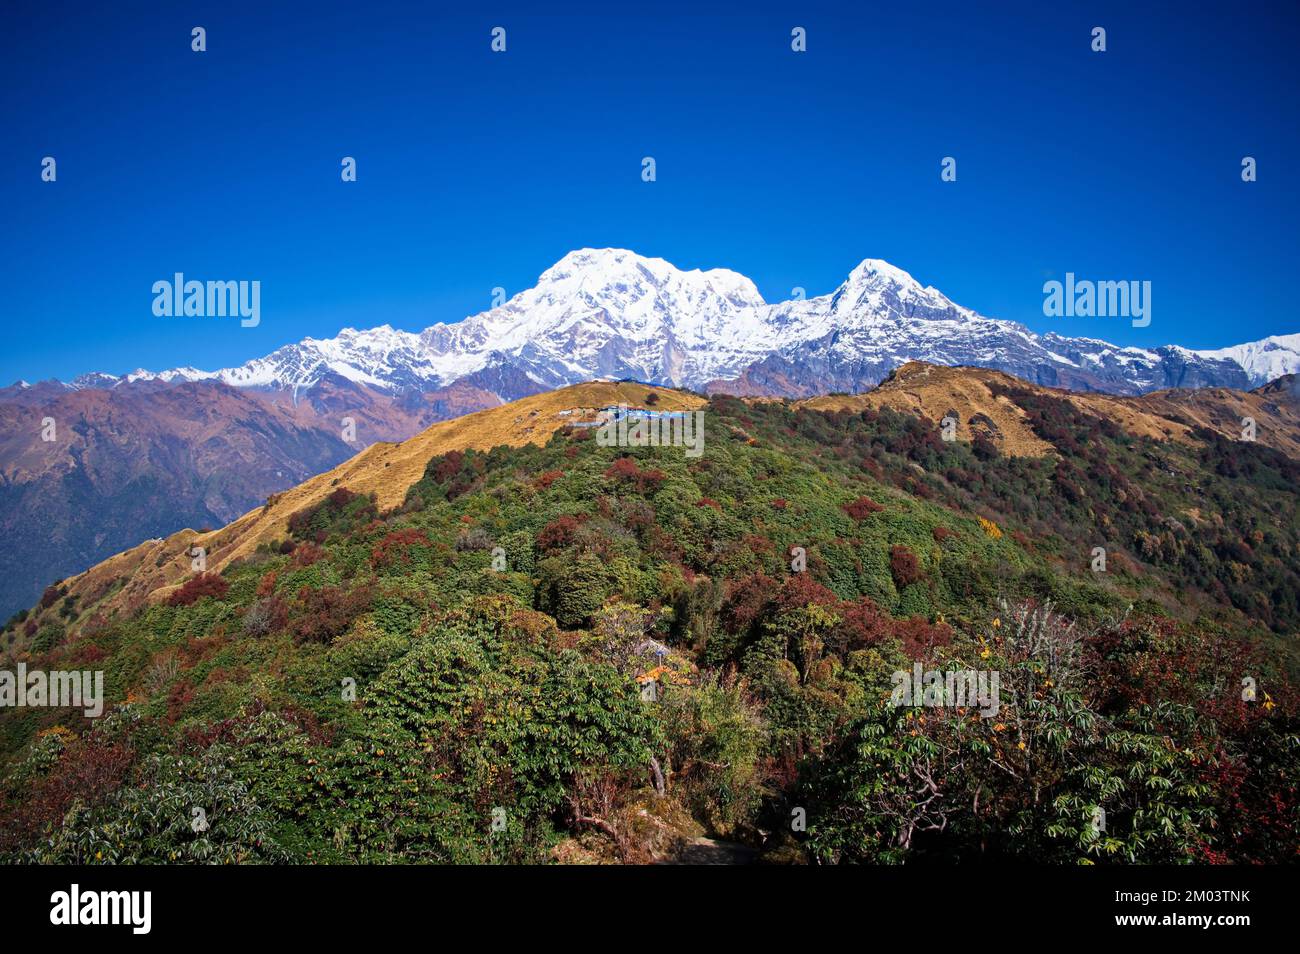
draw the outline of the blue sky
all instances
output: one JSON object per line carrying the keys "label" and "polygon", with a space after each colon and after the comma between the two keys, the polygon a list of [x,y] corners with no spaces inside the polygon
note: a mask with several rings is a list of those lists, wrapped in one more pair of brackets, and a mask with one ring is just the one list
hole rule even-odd
{"label": "blue sky", "polygon": [[[688,267],[730,267],[751,277],[768,300],[830,292],[863,257],[884,258],[971,308],[1043,329],[1131,344],[1216,347],[1300,329],[1294,295],[1300,204],[1288,164],[1299,154],[1296,109],[1300,15],[1293,4],[996,3],[996,13],[952,3],[568,4],[480,4],[463,14],[426,3],[64,3],[9,0],[0,45],[0,280],[5,328],[0,381],[178,366],[227,367],[304,337],[385,323],[413,330],[487,309],[495,285],[514,294],[572,247],[623,246]],[[1121,319],[1043,317],[1042,283],[1069,271],[1082,278],[1151,280],[1153,322],[1140,330]],[[150,286],[180,270],[189,278],[261,280],[262,324],[246,330],[235,319],[155,318]],[[940,182],[941,157],[957,157],[958,182]],[[358,182],[340,182],[342,156],[357,157]],[[808,29],[808,52],[790,51],[791,27]],[[490,29],[507,28],[507,53],[490,52]],[[1244,155],[1258,159],[1259,182],[1240,181]],[[656,157],[658,181],[641,182],[641,157]],[[57,183],[39,181],[45,155],[58,160]],[[190,29],[207,29],[208,52],[191,52]],[[1107,28],[1107,53],[1090,51],[1090,30]]]}

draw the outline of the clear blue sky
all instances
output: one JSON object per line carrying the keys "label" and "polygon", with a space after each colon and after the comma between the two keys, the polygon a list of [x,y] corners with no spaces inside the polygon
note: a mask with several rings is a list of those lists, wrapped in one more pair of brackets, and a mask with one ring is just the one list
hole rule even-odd
{"label": "clear blue sky", "polygon": [[[0,281],[5,329],[0,381],[191,364],[205,369],[236,364],[296,339],[385,323],[412,330],[486,309],[494,285],[515,293],[572,247],[623,246],[688,267],[728,266],[752,277],[767,300],[829,292],[862,257],[884,258],[981,313],[1126,344],[1213,347],[1300,330],[1295,301],[1300,203],[1295,182],[1300,22],[1295,3],[930,3],[594,4],[475,5],[482,13],[456,13],[437,3],[68,3],[7,0],[0,46]],[[1152,280],[1152,325],[1134,330],[1125,319],[1044,318],[1041,283],[1069,271],[1083,278]],[[180,270],[193,279],[260,279],[263,321],[253,330],[226,319],[154,318],[150,286]],[[359,182],[340,182],[342,156],[357,157]],[[941,157],[958,158],[958,182],[939,181]],[[807,27],[808,53],[790,52],[790,29]],[[207,28],[208,52],[190,52],[190,27]],[[1243,155],[1258,158],[1259,182],[1240,181]],[[1107,28],[1108,52],[1090,52],[1090,29]],[[58,159],[57,183],[39,181],[44,155]],[[490,52],[490,29],[507,28],[507,53]],[[657,159],[658,182],[641,182],[640,159]]]}

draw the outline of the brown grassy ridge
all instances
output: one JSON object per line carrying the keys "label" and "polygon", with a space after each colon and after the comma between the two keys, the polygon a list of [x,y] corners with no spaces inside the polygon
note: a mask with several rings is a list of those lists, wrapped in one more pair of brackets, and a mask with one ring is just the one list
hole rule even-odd
{"label": "brown grassy ridge", "polygon": [[1034,435],[1027,422],[1025,412],[1006,397],[995,397],[989,386],[995,381],[1010,385],[1029,386],[1009,375],[984,369],[942,367],[920,362],[910,362],[897,369],[893,376],[871,391],[856,395],[829,395],[799,400],[794,406],[817,410],[861,411],[868,408],[877,410],[885,407],[938,422],[952,409],[960,419],[956,434],[960,441],[972,440],[970,421],[975,414],[983,414],[993,421],[998,431],[991,437],[1000,451],[1010,456],[1043,456],[1053,451],[1052,446]]}
{"label": "brown grassy ridge", "polygon": [[645,406],[648,394],[657,394],[656,410],[692,410],[706,403],[698,396],[669,389],[632,383],[590,382],[543,393],[439,423],[400,443],[377,443],[338,466],[270,498],[266,506],[248,512],[221,529],[205,533],[188,529],[132,547],[65,581],[69,594],[77,596],[79,607],[109,616],[164,597],[191,575],[191,547],[206,549],[208,572],[219,572],[233,560],[253,554],[259,545],[286,537],[289,517],[297,511],[320,502],[339,486],[360,493],[375,493],[380,511],[400,506],[432,457],[450,450],[485,450],[501,445],[545,444],[555,431],[572,421],[592,418],[596,409],[620,403],[635,407]]}
{"label": "brown grassy ridge", "polygon": [[1032,432],[1024,411],[1005,395],[994,395],[991,384],[1030,390],[1067,400],[1086,413],[1110,420],[1132,436],[1192,443],[1192,426],[1204,427],[1235,440],[1240,438],[1242,417],[1254,417],[1258,427],[1257,440],[1300,460],[1300,404],[1288,399],[1287,389],[1272,384],[1247,393],[1225,388],[1163,390],[1139,397],[1072,392],[1033,385],[1002,372],[983,368],[939,366],[909,361],[872,391],[856,395],[821,396],[797,401],[794,406],[820,410],[857,411],[887,407],[938,422],[951,410],[959,415],[958,440],[972,440],[971,419],[976,415],[986,416],[996,427],[990,438],[1007,456],[1045,456],[1055,449]]}

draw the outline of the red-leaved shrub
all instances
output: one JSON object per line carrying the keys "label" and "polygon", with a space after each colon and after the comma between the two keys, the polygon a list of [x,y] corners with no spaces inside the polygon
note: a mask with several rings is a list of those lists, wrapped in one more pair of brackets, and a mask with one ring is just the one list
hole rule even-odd
{"label": "red-leaved shrub", "polygon": [[218,574],[208,573],[201,573],[189,580],[167,598],[167,605],[174,606],[187,606],[204,597],[210,596],[217,600],[225,595],[229,589],[229,583]]}
{"label": "red-leaved shrub", "polygon": [[537,548],[544,553],[550,553],[567,548],[574,542],[576,531],[586,517],[570,515],[562,515],[542,528],[537,537]]}
{"label": "red-leaved shrub", "polygon": [[634,486],[638,493],[655,492],[666,478],[666,474],[657,469],[651,469],[641,470],[634,459],[630,457],[622,457],[615,461],[604,473],[605,477],[616,480],[624,484]]}
{"label": "red-leaved shrub", "polygon": [[372,601],[372,594],[369,588],[364,586],[352,590],[331,586],[315,589],[303,586],[298,593],[299,607],[290,624],[295,642],[300,644],[307,642],[329,643],[344,633],[355,618],[369,609]]}
{"label": "red-leaved shrub", "polygon": [[430,540],[424,532],[417,529],[409,528],[392,531],[374,545],[371,554],[371,564],[375,567],[388,566],[399,562],[403,565],[409,565],[412,559],[407,549],[414,546],[430,546]]}
{"label": "red-leaved shrub", "polygon": [[861,520],[874,513],[882,511],[884,507],[868,497],[863,496],[843,506],[844,511],[855,520]]}
{"label": "red-leaved shrub", "polygon": [[896,586],[901,589],[921,579],[922,575],[918,559],[915,554],[904,545],[893,545],[890,552],[890,569]]}
{"label": "red-leaved shrub", "polygon": [[556,469],[544,472],[537,477],[534,482],[537,489],[545,490],[551,486],[551,484],[564,475],[564,471]]}

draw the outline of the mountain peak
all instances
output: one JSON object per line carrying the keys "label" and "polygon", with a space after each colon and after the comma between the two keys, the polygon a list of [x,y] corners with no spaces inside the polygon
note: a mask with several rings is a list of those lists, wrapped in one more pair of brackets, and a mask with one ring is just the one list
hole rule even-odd
{"label": "mountain peak", "polygon": [[1253,384],[1263,384],[1300,369],[1300,333],[1271,336],[1258,341],[1245,343],[1217,350],[1202,350],[1190,352],[1203,359],[1232,361],[1242,367]]}
{"label": "mountain peak", "polygon": [[853,284],[860,284],[878,279],[892,281],[905,286],[914,286],[918,289],[922,288],[919,282],[908,272],[881,259],[866,258],[850,272],[846,283]]}
{"label": "mountain peak", "polygon": [[582,280],[582,288],[589,291],[622,283],[660,288],[673,283],[709,288],[718,293],[752,305],[763,305],[764,301],[751,280],[738,272],[723,268],[683,270],[662,258],[641,255],[631,250],[620,248],[583,248],[569,252],[539,276],[539,286],[578,278]]}
{"label": "mountain peak", "polygon": [[70,387],[77,390],[88,388],[106,388],[114,386],[120,380],[117,376],[102,372],[90,372],[75,377],[70,383]]}

